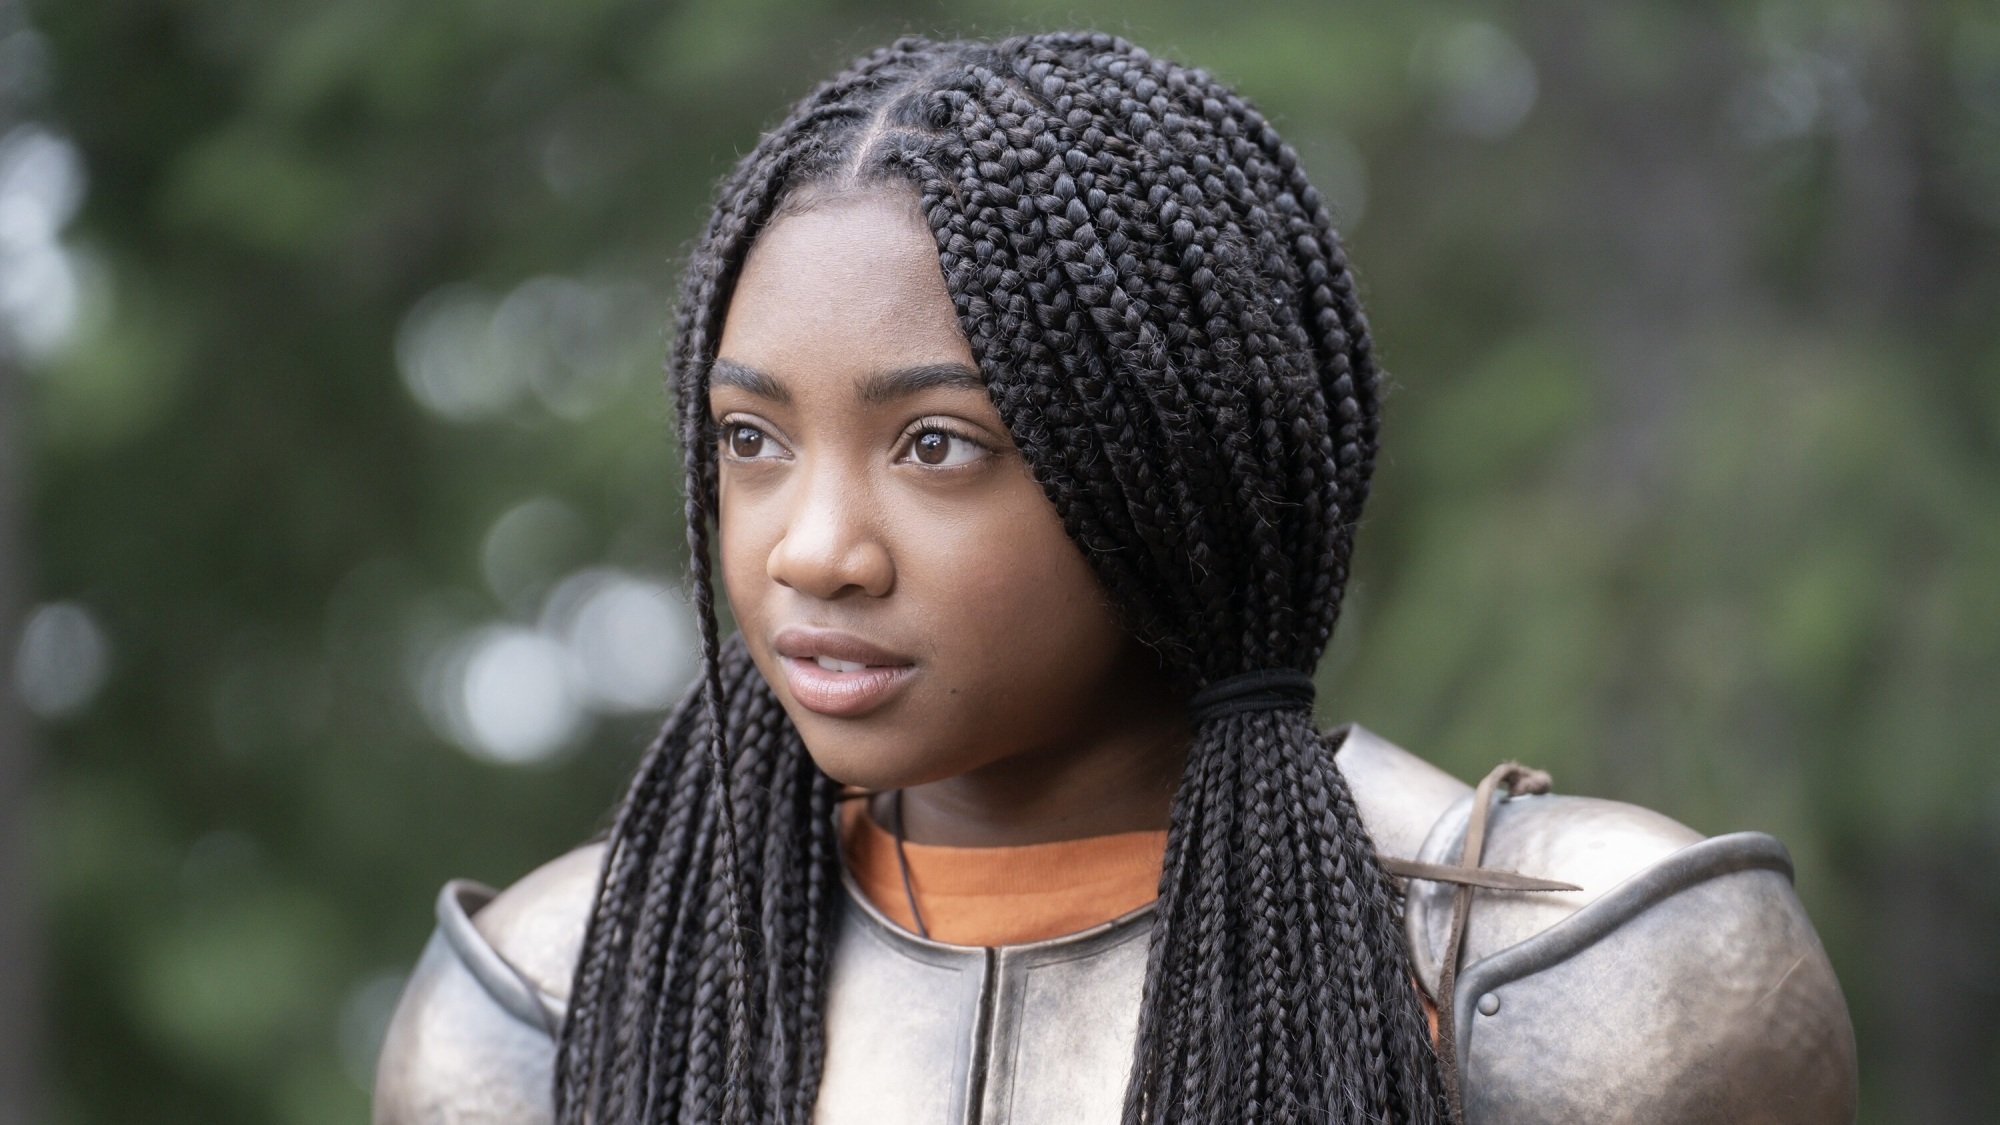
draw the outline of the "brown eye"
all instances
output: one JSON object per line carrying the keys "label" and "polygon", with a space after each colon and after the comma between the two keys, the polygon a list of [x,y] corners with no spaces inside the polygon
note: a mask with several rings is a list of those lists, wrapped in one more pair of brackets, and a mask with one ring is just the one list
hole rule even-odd
{"label": "brown eye", "polygon": [[940,465],[946,462],[950,451],[951,437],[939,431],[927,431],[917,436],[913,445],[913,453],[920,462],[931,465]]}
{"label": "brown eye", "polygon": [[765,434],[755,427],[741,424],[728,427],[726,439],[731,455],[743,459],[756,459],[764,452]]}
{"label": "brown eye", "polygon": [[929,467],[948,468],[969,464],[989,455],[990,451],[982,444],[954,432],[934,426],[919,430],[909,439],[908,454],[909,459]]}

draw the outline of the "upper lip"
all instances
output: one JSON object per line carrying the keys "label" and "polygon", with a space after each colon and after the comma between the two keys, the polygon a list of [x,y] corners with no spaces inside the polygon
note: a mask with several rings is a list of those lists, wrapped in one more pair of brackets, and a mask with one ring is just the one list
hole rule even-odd
{"label": "upper lip", "polygon": [[914,663],[910,658],[889,651],[851,634],[836,630],[799,626],[790,626],[778,631],[773,640],[774,650],[781,656],[802,659],[813,659],[818,657],[877,666],[900,666]]}

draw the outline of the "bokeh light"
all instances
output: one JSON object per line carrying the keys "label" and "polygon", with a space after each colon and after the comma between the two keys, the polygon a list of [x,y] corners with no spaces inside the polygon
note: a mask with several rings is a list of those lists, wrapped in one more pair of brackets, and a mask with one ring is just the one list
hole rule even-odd
{"label": "bokeh light", "polygon": [[58,719],[77,713],[89,705],[102,688],[109,673],[110,644],[102,628],[89,609],[75,602],[56,602],[37,607],[28,614],[19,638],[15,666],[15,689],[30,711],[46,719]]}

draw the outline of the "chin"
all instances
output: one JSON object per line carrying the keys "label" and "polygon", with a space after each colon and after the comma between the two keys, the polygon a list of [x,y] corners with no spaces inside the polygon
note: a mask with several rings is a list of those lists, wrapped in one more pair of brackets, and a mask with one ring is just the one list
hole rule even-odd
{"label": "chin", "polygon": [[801,736],[809,754],[820,770],[841,784],[875,792],[911,787],[955,775],[959,771],[942,765],[938,756],[913,746],[897,745],[893,740],[856,731],[833,737],[801,728]]}
{"label": "chin", "polygon": [[903,768],[890,756],[844,747],[837,751],[820,749],[809,739],[806,744],[808,752],[819,769],[840,784],[873,792],[902,788],[915,784],[914,771]]}

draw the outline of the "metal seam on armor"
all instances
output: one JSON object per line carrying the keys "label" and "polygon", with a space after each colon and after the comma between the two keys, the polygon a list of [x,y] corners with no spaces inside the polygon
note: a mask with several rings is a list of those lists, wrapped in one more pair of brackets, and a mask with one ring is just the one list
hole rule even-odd
{"label": "metal seam on armor", "polygon": [[[929,1118],[943,1125],[967,1125],[973,1112],[966,1100],[971,1069],[979,1053],[976,1037],[981,990],[985,988],[984,951],[935,948],[897,941],[886,927],[872,922],[859,907],[858,891],[842,899],[839,911],[839,933],[829,979],[827,1018],[830,1027],[853,1017],[853,982],[844,980],[857,970],[865,980],[872,965],[920,965],[919,986],[945,996],[949,1010],[944,1026],[931,1027],[938,1040],[914,1050],[934,1065],[921,1075],[891,1066],[886,1077],[879,1065],[862,1064],[860,1070],[873,1081],[856,1086],[854,1058],[864,1055],[882,1057],[881,1040],[896,1038],[897,1017],[877,1018],[874,1038],[830,1037],[822,1081],[821,1111],[815,1119],[849,1123],[876,1120],[875,1115],[857,1115],[853,1107],[911,1093],[901,1088],[917,1080],[934,1086],[923,1096],[936,1099],[943,1116]],[[845,1113],[824,1114],[827,1089],[839,1088]],[[900,992],[870,992],[876,999],[892,997],[890,1007],[900,1001]],[[928,974],[942,971],[943,981]],[[905,986],[913,981],[904,973]]]}
{"label": "metal seam on armor", "polygon": [[[990,1107],[995,1121],[1013,1121],[1016,1115],[1016,1078],[1021,1066],[1020,1030],[1026,1023],[1028,990],[1033,973],[1070,963],[1091,961],[1125,945],[1149,940],[1151,929],[1150,911],[1143,907],[1107,924],[1039,943],[991,948],[990,1029],[982,1094],[982,1113]],[[1002,1055],[1000,1047],[1011,1047]]]}
{"label": "metal seam on armor", "polygon": [[563,1007],[542,992],[526,975],[500,955],[477,929],[459,896],[478,896],[489,902],[498,894],[493,889],[473,881],[460,879],[448,882],[438,895],[436,913],[439,930],[463,967],[504,1010],[524,1024],[554,1038],[560,1029]]}
{"label": "metal seam on armor", "polygon": [[965,1118],[972,1125],[979,1125],[985,1118],[986,1091],[997,1046],[994,1040],[996,1033],[995,1011],[1000,974],[997,950],[988,947],[984,952],[980,992],[978,997],[973,1038],[976,1052],[968,1069],[966,1089]]}
{"label": "metal seam on armor", "polygon": [[[1018,1057],[1000,1058],[998,1050],[1017,1033],[1021,992],[1030,971],[1074,960],[1089,960],[1125,944],[1148,941],[1157,904],[1149,903],[1089,929],[1036,942],[994,947],[958,945],[920,937],[886,917],[870,901],[850,872],[842,871],[845,907],[857,929],[857,935],[887,950],[893,956],[979,975],[980,991],[974,1002],[974,1024],[965,1059],[963,1116],[950,1118],[955,1125],[985,1121],[989,1100],[1009,1094]],[[1009,1117],[1003,1111],[996,1120]]]}
{"label": "metal seam on armor", "polygon": [[[1474,998],[1530,976],[1574,956],[1612,934],[1627,921],[1676,894],[1721,876],[1752,870],[1775,870],[1791,881],[1795,875],[1789,852],[1777,838],[1761,832],[1737,832],[1700,840],[1664,858],[1621,883],[1577,911],[1538,934],[1478,961],[1460,972],[1454,990],[1454,1002],[1465,1011]],[[1469,1059],[1474,1019],[1458,1026],[1454,1044],[1460,1059]]]}

